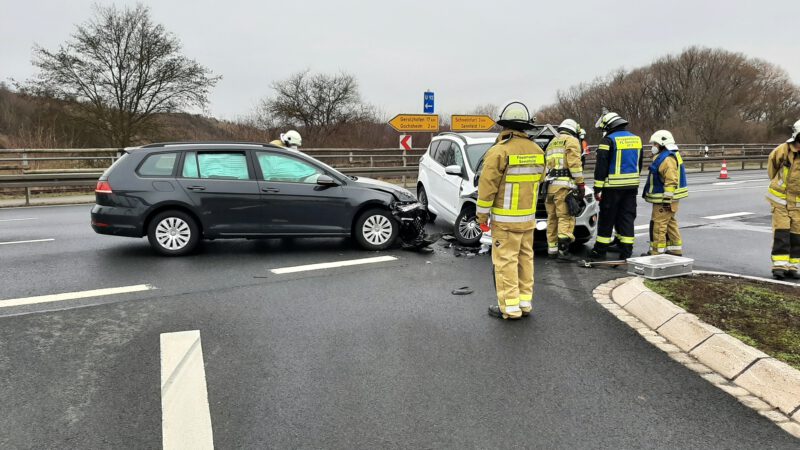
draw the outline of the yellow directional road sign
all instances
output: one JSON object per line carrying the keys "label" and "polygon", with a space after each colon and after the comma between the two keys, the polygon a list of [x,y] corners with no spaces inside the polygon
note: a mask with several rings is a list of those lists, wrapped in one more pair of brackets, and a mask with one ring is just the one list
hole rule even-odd
{"label": "yellow directional road sign", "polygon": [[491,129],[496,124],[489,116],[483,115],[451,115],[451,131],[486,131]]}
{"label": "yellow directional road sign", "polygon": [[439,116],[435,114],[400,114],[397,115],[389,121],[389,125],[393,127],[396,131],[403,132],[439,132]]}

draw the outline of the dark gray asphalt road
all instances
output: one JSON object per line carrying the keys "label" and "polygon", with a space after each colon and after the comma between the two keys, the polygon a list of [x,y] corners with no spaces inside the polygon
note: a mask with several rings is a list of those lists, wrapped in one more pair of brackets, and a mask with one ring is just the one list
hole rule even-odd
{"label": "dark gray asphalt road", "polygon": [[[597,284],[623,273],[610,270],[593,270],[537,259],[535,317],[507,324],[484,314],[492,294],[489,257],[457,258],[440,245],[432,256],[390,250],[396,262],[274,276],[271,268],[374,256],[339,240],[208,242],[202,254],[173,260],[152,255],[144,241],[94,235],[88,226],[88,206],[0,210],[0,219],[35,218],[28,221],[0,222],[0,242],[52,238],[56,241],[0,246],[1,299],[148,283],[159,289],[140,293],[0,309],[0,431],[0,448],[152,448],[161,445],[159,334],[196,328],[201,333],[214,438],[217,448],[731,448],[797,448],[797,440],[666,356],[594,302],[590,292]],[[717,204],[712,191],[708,206],[685,206],[686,221],[696,220]],[[686,240],[694,257],[708,237],[687,232]],[[754,204],[714,208],[709,214],[752,211]],[[472,296],[451,296],[449,290],[467,285],[477,289]],[[765,233],[738,229],[722,231],[763,238]],[[733,235],[738,253],[752,242]],[[760,259],[769,249],[751,249]],[[723,197],[745,198],[738,190]],[[707,201],[699,192],[694,201]]]}

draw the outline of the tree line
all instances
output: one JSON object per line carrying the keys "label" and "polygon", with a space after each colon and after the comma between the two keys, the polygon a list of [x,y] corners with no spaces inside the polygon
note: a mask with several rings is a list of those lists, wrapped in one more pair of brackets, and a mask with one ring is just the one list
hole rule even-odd
{"label": "tree line", "polygon": [[[397,134],[386,125],[387,116],[362,98],[356,77],[347,73],[325,74],[304,70],[271,84],[272,94],[260,101],[256,109],[233,123],[179,112],[207,107],[209,93],[222,77],[182,54],[180,40],[152,19],[149,8],[140,4],[121,8],[98,5],[89,21],[76,26],[74,34],[55,50],[34,46],[33,63],[39,72],[31,79],[14,83],[14,89],[0,82],[0,147],[10,145],[35,147],[126,146],[157,140],[202,139],[270,140],[289,127],[302,132],[306,146],[326,147],[396,147]],[[644,135],[661,128],[671,129],[681,142],[767,142],[779,139],[800,115],[800,91],[784,70],[765,61],[722,50],[692,47],[677,55],[664,56],[647,67],[620,71],[558,92],[556,102],[539,109],[537,120],[555,124],[568,117],[576,119],[589,131],[590,141],[599,139],[592,126],[603,110],[614,110],[631,122],[631,129]],[[497,105],[489,104],[477,106],[471,113],[496,115]],[[426,145],[430,135],[415,135],[415,146]]]}
{"label": "tree line", "polygon": [[590,138],[599,139],[593,125],[604,109],[617,112],[630,121],[632,131],[645,135],[659,129],[671,129],[681,142],[704,143],[733,143],[772,142],[786,135],[791,125],[800,115],[800,87],[793,83],[784,70],[768,62],[725,50],[691,47],[679,54],[666,56],[645,67],[629,70],[619,70],[607,76],[558,92],[556,102],[541,109],[537,115],[539,120],[553,122],[565,117],[572,117],[590,131]]}

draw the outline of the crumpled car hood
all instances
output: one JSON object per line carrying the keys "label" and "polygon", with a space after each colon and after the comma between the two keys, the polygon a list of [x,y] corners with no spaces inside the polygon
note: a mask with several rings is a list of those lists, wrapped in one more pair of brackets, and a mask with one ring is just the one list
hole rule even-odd
{"label": "crumpled car hood", "polygon": [[358,179],[354,182],[357,186],[386,192],[391,194],[401,201],[416,201],[416,197],[408,190],[399,186],[379,180],[363,177],[358,177]]}

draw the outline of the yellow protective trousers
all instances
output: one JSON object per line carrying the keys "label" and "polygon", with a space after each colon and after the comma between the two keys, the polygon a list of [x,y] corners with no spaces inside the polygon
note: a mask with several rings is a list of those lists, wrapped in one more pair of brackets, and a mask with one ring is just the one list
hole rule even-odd
{"label": "yellow protective trousers", "polygon": [[547,233],[548,253],[553,254],[558,253],[558,241],[561,239],[567,239],[571,242],[575,241],[574,231],[576,220],[569,212],[566,200],[571,191],[568,187],[554,190],[547,194],[545,201],[545,205],[547,213]]}
{"label": "yellow protective trousers", "polygon": [[[534,272],[533,230],[519,231],[513,231],[494,226],[492,230],[493,247],[492,256],[494,267],[497,298],[499,307],[505,318],[516,318],[521,317],[523,311],[530,312],[530,304],[533,298]],[[522,310],[519,302],[523,302],[524,307]]]}
{"label": "yellow protective trousers", "polygon": [[789,207],[772,203],[772,225],[774,234],[772,252],[772,270],[782,270],[797,271],[800,266],[800,208],[794,207]]}
{"label": "yellow protective trousers", "polygon": [[682,255],[682,243],[681,236],[676,218],[678,210],[678,202],[653,204],[650,226],[650,254],[653,255],[665,253],[680,256]]}

